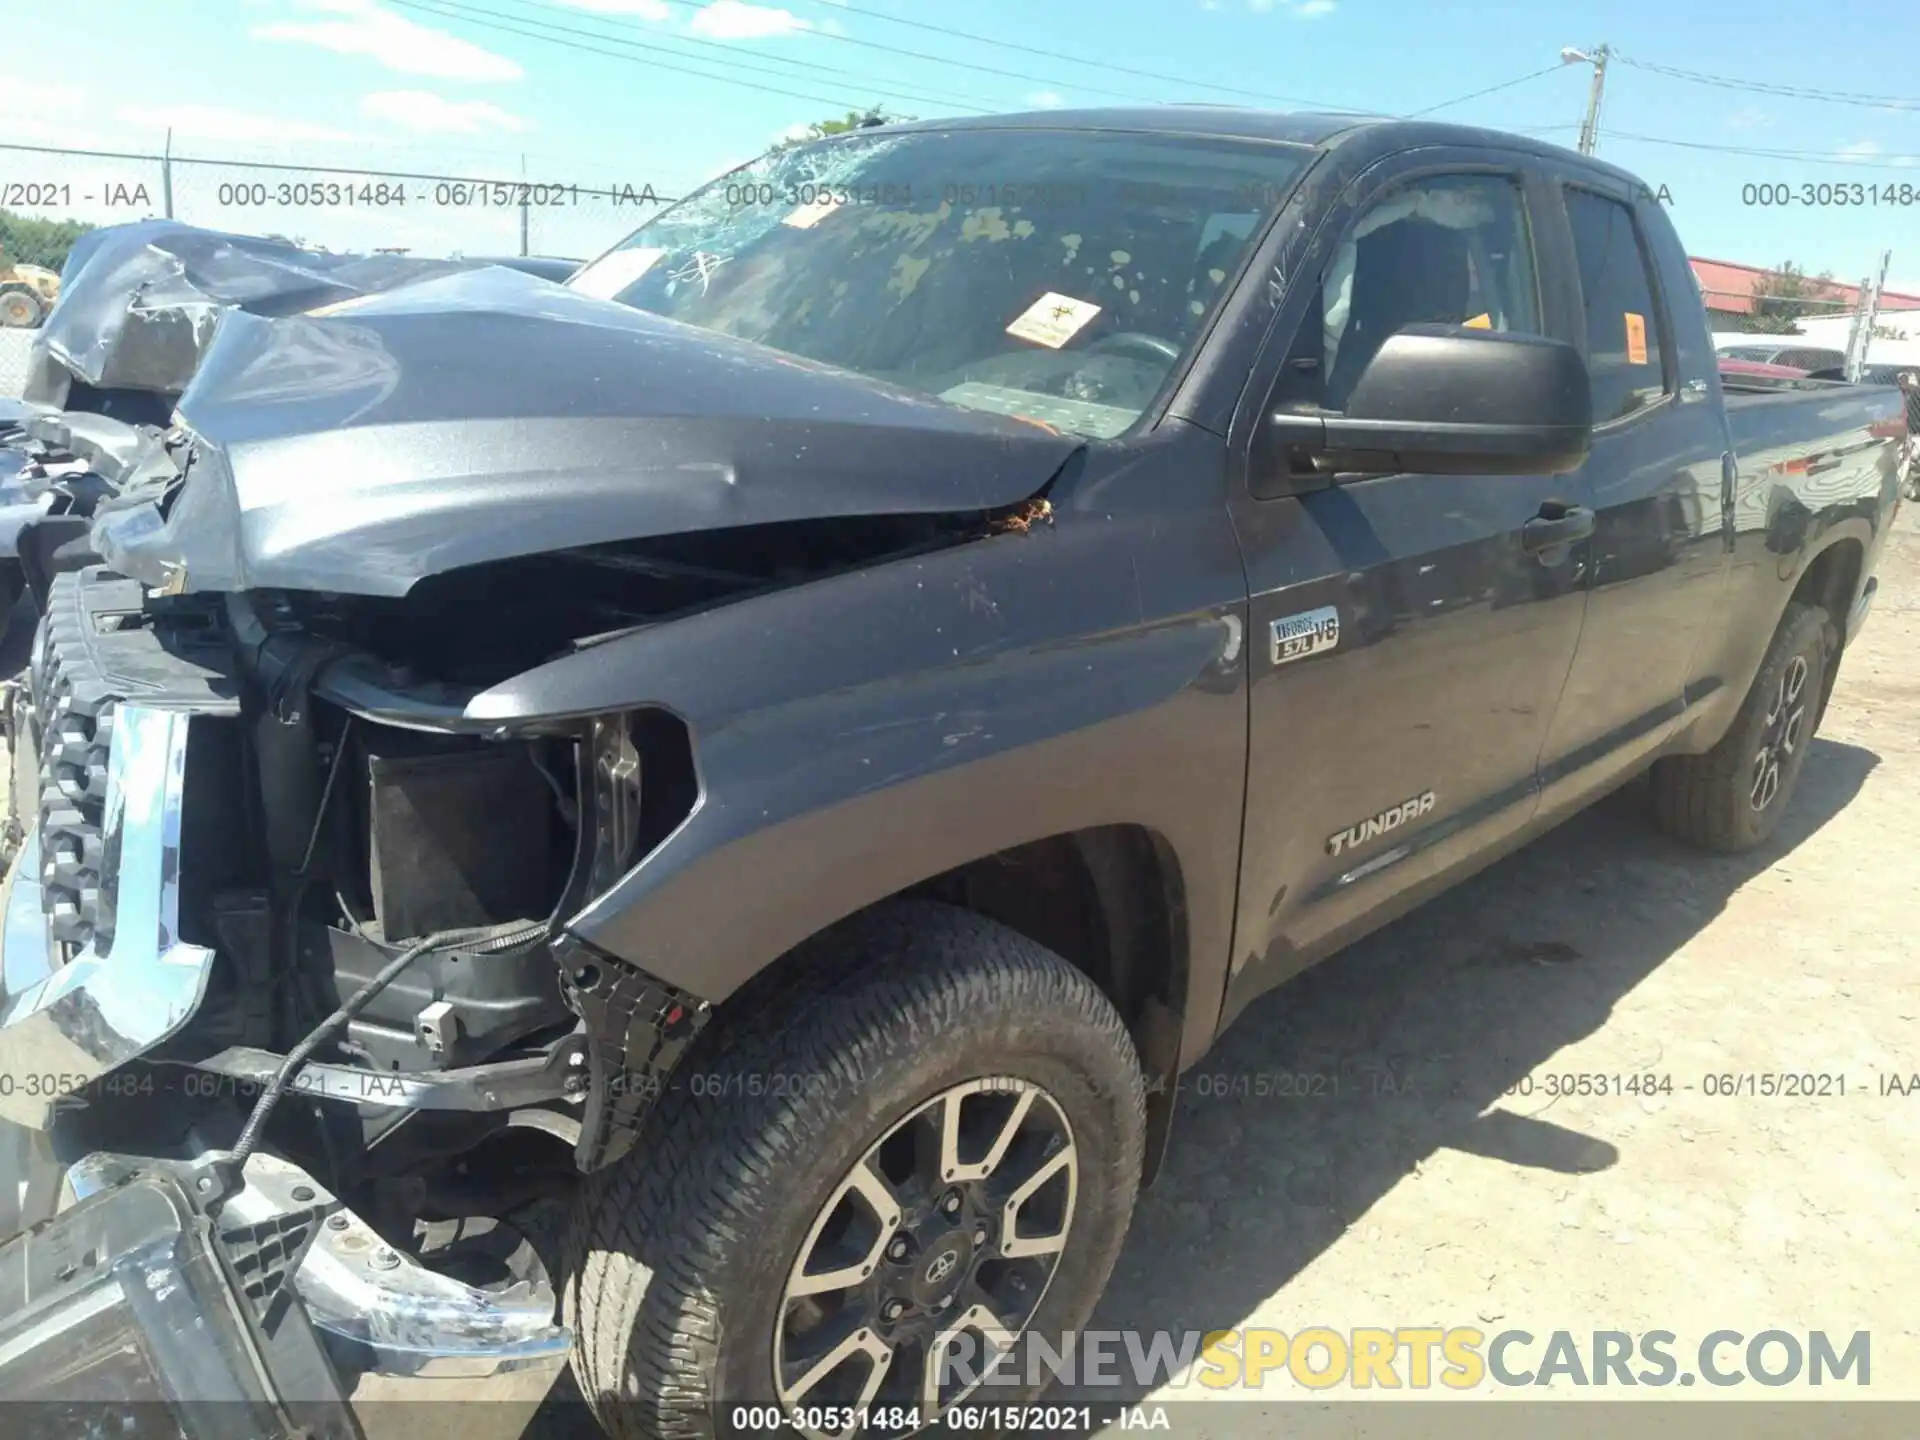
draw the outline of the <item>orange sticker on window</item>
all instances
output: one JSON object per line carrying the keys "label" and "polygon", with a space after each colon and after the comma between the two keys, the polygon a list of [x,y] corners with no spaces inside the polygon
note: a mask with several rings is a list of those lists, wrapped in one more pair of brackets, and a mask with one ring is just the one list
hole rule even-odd
{"label": "orange sticker on window", "polygon": [[1645,365],[1649,361],[1645,318],[1638,313],[1624,312],[1628,360],[1631,365]]}
{"label": "orange sticker on window", "polygon": [[1492,329],[1491,317],[1489,313],[1484,312],[1463,322],[1465,328]]}

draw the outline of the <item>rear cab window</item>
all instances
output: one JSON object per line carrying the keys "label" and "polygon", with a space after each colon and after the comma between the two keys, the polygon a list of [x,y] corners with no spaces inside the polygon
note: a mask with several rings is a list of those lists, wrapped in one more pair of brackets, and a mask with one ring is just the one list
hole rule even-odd
{"label": "rear cab window", "polygon": [[1579,187],[1567,186],[1563,192],[1578,267],[1596,426],[1624,419],[1659,401],[1674,388],[1675,368],[1664,328],[1651,261],[1632,208],[1619,200]]}

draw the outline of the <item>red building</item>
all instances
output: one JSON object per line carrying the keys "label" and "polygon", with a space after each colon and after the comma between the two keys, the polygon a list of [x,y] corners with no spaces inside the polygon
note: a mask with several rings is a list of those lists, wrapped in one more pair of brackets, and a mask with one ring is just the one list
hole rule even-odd
{"label": "red building", "polygon": [[[1754,311],[1754,288],[1762,278],[1774,272],[1765,268],[1699,258],[1689,258],[1711,321],[1725,321],[1733,323],[1715,324],[1716,329],[1739,329],[1739,319]],[[1859,308],[1860,287],[1835,283],[1831,287],[1831,298],[1835,303],[1830,308],[1833,313],[1842,313]],[[1904,294],[1889,290],[1881,294],[1881,310],[1920,310],[1920,295]]]}

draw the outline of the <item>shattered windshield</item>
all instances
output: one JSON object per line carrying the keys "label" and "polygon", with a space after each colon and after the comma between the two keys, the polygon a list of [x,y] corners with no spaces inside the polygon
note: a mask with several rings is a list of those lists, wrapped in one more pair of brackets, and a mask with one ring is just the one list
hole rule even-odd
{"label": "shattered windshield", "polygon": [[855,134],[776,151],[701,188],[572,278],[570,288],[984,410],[1032,419],[1093,438],[1117,436],[1137,421],[1197,335],[1267,212],[1290,190],[1309,152],[1298,147],[1130,132],[966,129]]}

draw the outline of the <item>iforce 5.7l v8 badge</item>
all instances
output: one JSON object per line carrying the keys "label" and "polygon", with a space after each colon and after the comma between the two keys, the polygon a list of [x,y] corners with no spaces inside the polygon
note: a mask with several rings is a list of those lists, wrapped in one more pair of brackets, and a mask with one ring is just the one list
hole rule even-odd
{"label": "iforce 5.7l v8 badge", "polygon": [[1325,606],[1277,619],[1271,622],[1271,648],[1272,664],[1278,666],[1335,648],[1340,641],[1340,620],[1337,606]]}

